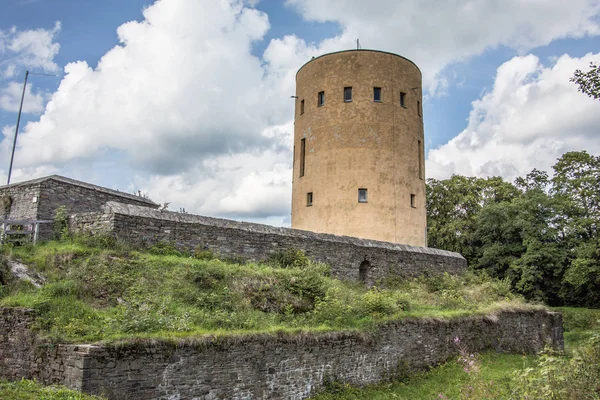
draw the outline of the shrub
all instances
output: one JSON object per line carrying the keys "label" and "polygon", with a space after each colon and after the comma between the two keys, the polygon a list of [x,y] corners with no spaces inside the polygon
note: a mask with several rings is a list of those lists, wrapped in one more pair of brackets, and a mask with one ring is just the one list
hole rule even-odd
{"label": "shrub", "polygon": [[270,255],[267,262],[268,264],[278,268],[305,268],[309,266],[310,260],[305,255],[304,251],[292,248],[284,250],[280,250]]}
{"label": "shrub", "polygon": [[69,229],[68,225],[69,217],[66,206],[61,206],[56,209],[55,214],[53,221],[54,237],[58,240],[66,240],[69,236]]}
{"label": "shrub", "polygon": [[148,249],[149,253],[156,255],[162,255],[181,256],[182,252],[177,249],[175,243],[173,242],[162,241],[155,244]]}

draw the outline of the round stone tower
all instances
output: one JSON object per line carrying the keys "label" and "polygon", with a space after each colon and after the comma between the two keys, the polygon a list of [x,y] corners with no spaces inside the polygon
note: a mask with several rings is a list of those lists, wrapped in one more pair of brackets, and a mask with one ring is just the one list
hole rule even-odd
{"label": "round stone tower", "polygon": [[313,59],[300,68],[296,76],[296,90],[292,206],[292,228],[421,246],[426,246],[425,173],[424,168],[424,135],[422,115],[422,77],[419,68],[411,61],[395,54],[370,50],[351,50],[327,54]]}

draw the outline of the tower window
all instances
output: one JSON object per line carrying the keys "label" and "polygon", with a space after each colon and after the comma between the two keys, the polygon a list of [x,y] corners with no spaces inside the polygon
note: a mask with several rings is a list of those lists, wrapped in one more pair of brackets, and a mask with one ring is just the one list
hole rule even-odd
{"label": "tower window", "polygon": [[417,107],[418,115],[420,116],[422,115],[421,108],[421,102],[419,101],[417,101]]}
{"label": "tower window", "polygon": [[344,90],[344,101],[347,102],[351,102],[352,100],[352,87],[345,87]]}
{"label": "tower window", "polygon": [[307,206],[312,206],[313,204],[313,192],[308,192],[307,195]]}
{"label": "tower window", "polygon": [[424,179],[423,168],[423,152],[422,143],[419,139],[418,144],[418,165],[419,177],[420,179]]}
{"label": "tower window", "polygon": [[400,105],[405,108],[406,108],[406,93],[402,92],[400,94]]}
{"label": "tower window", "polygon": [[322,91],[318,93],[318,105],[319,107],[324,105],[325,101],[325,93],[326,92]]}
{"label": "tower window", "polygon": [[300,105],[300,113],[301,115],[304,114],[304,110],[305,100],[303,100],[305,99],[301,100]]}
{"label": "tower window", "polygon": [[381,102],[381,88],[379,87],[374,87],[374,102]]}
{"label": "tower window", "polygon": [[367,203],[367,189],[363,188],[359,188],[361,189],[358,189],[358,202],[361,203]]}
{"label": "tower window", "polygon": [[302,137],[301,141],[300,152],[300,167],[299,176],[303,178],[305,171],[305,149],[306,139]]}
{"label": "tower window", "polygon": [[410,196],[410,200],[411,206],[412,208],[416,208],[416,196],[415,194],[411,194]]}

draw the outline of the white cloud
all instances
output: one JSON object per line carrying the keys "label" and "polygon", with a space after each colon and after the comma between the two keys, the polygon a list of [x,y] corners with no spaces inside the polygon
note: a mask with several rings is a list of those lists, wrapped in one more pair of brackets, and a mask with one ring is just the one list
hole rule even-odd
{"label": "white cloud", "polygon": [[515,57],[499,67],[492,90],[473,102],[467,128],[447,144],[429,152],[427,161],[428,177],[445,178],[453,174],[472,176],[487,176],[498,175],[510,180],[528,173],[534,168],[550,171],[557,158],[567,151],[586,150],[594,154],[600,153],[600,137],[597,130],[600,125],[600,104],[577,91],[577,86],[568,80],[576,69],[587,69],[591,61],[600,62],[600,54],[589,54],[579,59],[564,55],[556,60],[552,66],[544,66],[536,56],[531,55]]}
{"label": "white cloud", "polygon": [[[597,16],[600,3],[574,0],[567,5],[558,2],[509,0],[494,8],[490,3],[461,0],[448,4],[437,2],[357,1],[287,1],[308,19],[339,22],[342,34],[316,43],[308,43],[294,35],[272,40],[261,58],[251,54],[256,42],[262,40],[269,27],[268,16],[253,8],[255,0],[160,0],[145,9],[143,21],[124,24],[117,31],[120,44],[106,53],[94,69],[83,60],[65,66],[66,75],[38,121],[27,124],[19,138],[17,176],[32,177],[43,169],[54,170],[60,166],[104,158],[104,162],[116,153],[132,163],[126,167],[138,172],[130,189],[144,190],[157,202],[171,201],[171,210],[185,207],[188,212],[263,221],[275,224],[289,224],[293,101],[289,96],[295,93],[295,73],[304,62],[325,52],[353,48],[357,36],[365,47],[392,51],[413,59],[423,69],[426,84],[432,92],[441,92],[453,79],[439,74],[446,65],[484,52],[487,48],[505,45],[522,51],[549,42],[555,38],[599,34]],[[53,58],[59,48],[53,44],[60,24],[44,42],[48,51],[37,51],[31,40],[19,39],[19,48],[48,61],[47,68],[52,71]],[[18,32],[14,29],[0,37],[0,53],[9,51],[8,37],[17,38]],[[6,134],[1,149],[6,154],[12,135]],[[7,64],[0,64],[2,73],[13,74]]]}
{"label": "white cloud", "polygon": [[172,175],[154,175],[148,178],[139,176],[135,180],[135,185],[129,189],[138,189],[150,194],[153,200],[161,203],[169,202],[171,211],[185,208],[187,212],[204,215],[208,215],[270,223],[276,225],[289,225],[289,213],[291,198],[291,144],[293,127],[289,124],[268,129],[265,134],[273,139],[276,144],[269,150],[223,155],[199,161],[186,171]]}
{"label": "white cloud", "polygon": [[376,1],[352,0],[287,0],[287,4],[299,11],[304,18],[321,22],[331,21],[339,24],[342,30],[340,36],[319,43],[319,53],[354,48],[358,37],[364,48],[379,49],[398,53],[416,62],[424,73],[424,85],[432,92],[443,91],[448,83],[445,76],[439,76],[440,71],[452,62],[463,61],[490,48],[505,46],[523,52],[535,47],[545,45],[558,38],[600,34],[600,3],[596,0],[575,0],[567,2],[558,0],[530,0],[476,1],[468,0],[446,1],[431,0],[413,1],[382,0]]}
{"label": "white cloud", "polygon": [[19,31],[15,26],[6,31],[0,30],[0,55],[4,60],[0,62],[0,73],[5,79],[13,77],[16,74],[19,67],[23,67],[35,70],[37,72],[58,72],[60,67],[53,61],[60,49],[60,45],[55,40],[61,29],[61,22],[56,22],[53,28],[48,30],[42,29]]}
{"label": "white cloud", "polygon": [[[0,109],[11,112],[18,112],[22,94],[23,84],[16,82],[10,82],[4,87],[0,89]],[[47,98],[46,94],[39,92],[33,93],[32,90],[33,86],[30,82],[26,89],[23,106],[23,113],[41,113],[45,108],[45,102]]]}

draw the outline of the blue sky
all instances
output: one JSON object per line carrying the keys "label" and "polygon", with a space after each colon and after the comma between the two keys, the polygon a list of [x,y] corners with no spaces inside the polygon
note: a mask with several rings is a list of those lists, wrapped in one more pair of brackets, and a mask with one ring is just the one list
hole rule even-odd
{"label": "blue sky", "polygon": [[[423,71],[425,89],[424,115],[429,177],[443,178],[452,173],[483,176],[500,175],[509,180],[534,168],[548,169],[563,151],[585,149],[596,154],[600,152],[598,104],[578,93],[568,79],[573,70],[600,59],[600,6],[596,0],[576,0],[565,6],[562,1],[507,0],[502,6],[462,1],[452,5],[424,2],[381,0],[369,4],[356,0],[296,0],[280,1],[136,0],[4,0],[0,19],[0,126],[4,135],[0,156],[0,168],[5,179],[16,116],[15,105],[25,69],[54,74],[58,77],[31,76],[26,112],[22,123],[13,182],[55,172],[122,190],[142,190],[158,201],[170,201],[174,210],[183,207],[192,212],[286,225],[289,221],[290,174],[293,103],[284,99],[294,92],[293,76],[298,67],[315,55],[352,48],[358,36],[363,47],[395,52],[414,60]],[[239,97],[215,102],[214,93],[238,93]]]}

